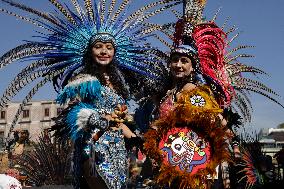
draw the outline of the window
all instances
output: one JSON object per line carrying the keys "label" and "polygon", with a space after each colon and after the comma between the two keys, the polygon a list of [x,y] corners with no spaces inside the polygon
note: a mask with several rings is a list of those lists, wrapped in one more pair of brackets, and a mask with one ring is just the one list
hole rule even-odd
{"label": "window", "polygon": [[4,149],[4,131],[0,131],[0,151],[1,151],[3,147]]}
{"label": "window", "polygon": [[44,111],[44,115],[45,117],[49,117],[50,113],[50,112],[49,108],[45,108]]}
{"label": "window", "polygon": [[23,110],[23,118],[29,118],[29,110]]}
{"label": "window", "polygon": [[0,119],[5,119],[6,117],[6,112],[5,111],[1,111],[1,115]]}
{"label": "window", "polygon": [[264,148],[275,148],[277,146],[273,143],[265,143],[264,146]]}
{"label": "window", "polygon": [[60,114],[63,110],[63,108],[57,108],[57,116],[60,115]]}

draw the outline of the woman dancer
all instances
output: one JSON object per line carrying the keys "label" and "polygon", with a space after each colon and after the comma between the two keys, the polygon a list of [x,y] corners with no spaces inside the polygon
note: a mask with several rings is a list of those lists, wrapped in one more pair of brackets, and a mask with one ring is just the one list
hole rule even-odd
{"label": "woman dancer", "polygon": [[[207,175],[215,175],[215,168],[223,161],[228,160],[229,154],[227,150],[226,140],[231,137],[226,126],[226,121],[221,114],[222,110],[215,99],[213,93],[209,87],[198,81],[195,70],[198,69],[198,65],[199,61],[196,46],[192,44],[184,44],[177,47],[171,52],[169,65],[171,74],[172,75],[170,89],[161,101],[159,108],[159,119],[152,124],[153,130],[148,131],[145,136],[146,140],[145,147],[148,155],[157,161],[161,166],[157,180],[159,184],[166,185],[171,182],[170,187],[177,187],[189,186],[193,188],[199,187],[207,185]],[[190,39],[185,40],[190,41]]]}
{"label": "woman dancer", "polygon": [[[166,94],[159,104],[159,113],[158,118],[152,125],[153,129],[148,131],[145,135],[146,141],[144,145],[147,155],[158,163],[160,167],[159,172],[156,176],[156,180],[159,185],[174,188],[208,188],[217,174],[216,167],[221,164],[222,175],[223,179],[223,185],[226,189],[230,187],[227,171],[228,167],[225,162],[230,162],[231,158],[229,143],[233,143],[233,154],[239,155],[239,150],[237,142],[231,142],[235,138],[231,127],[240,125],[239,117],[234,114],[232,110],[240,109],[245,120],[250,118],[249,100],[244,90],[256,92],[268,97],[279,104],[274,98],[269,95],[276,94],[264,85],[256,81],[242,77],[241,72],[262,73],[262,71],[253,67],[241,64],[235,60],[241,55],[232,56],[232,53],[240,49],[250,47],[248,46],[241,46],[235,49],[226,51],[229,41],[225,32],[214,23],[215,16],[212,21],[205,21],[203,17],[203,11],[206,1],[202,0],[184,0],[184,7],[183,18],[178,21],[175,25],[175,33],[171,36],[174,42],[169,59],[165,53],[164,58],[169,60],[170,75],[168,90]],[[169,31],[162,31],[169,35]]]}
{"label": "woman dancer", "polygon": [[[153,80],[157,78],[159,70],[154,67],[162,62],[153,55],[146,38],[158,29],[146,23],[148,19],[165,10],[179,4],[181,0],[160,0],[146,5],[131,13],[128,9],[132,2],[128,0],[124,0],[119,4],[114,0],[108,1],[104,0],[98,1],[83,0],[84,6],[76,0],[70,2],[74,9],[58,1],[49,1],[57,10],[53,13],[44,13],[22,4],[6,0],[2,0],[2,2],[29,13],[29,16],[23,16],[4,9],[2,11],[34,24],[45,31],[39,35],[44,41],[34,42],[28,42],[15,48],[3,55],[0,59],[1,68],[14,61],[31,58],[35,61],[22,70],[15,78],[4,93],[0,103],[2,107],[20,90],[25,86],[38,78],[42,78],[24,99],[16,115],[9,132],[12,131],[22,110],[39,88],[49,81],[53,82],[55,90],[59,93],[56,102],[69,105],[56,120],[56,124],[53,128],[56,136],[63,140],[72,139],[74,143],[73,162],[73,169],[75,181],[75,188],[84,188],[89,187],[100,188],[124,188],[126,184],[128,164],[124,138],[132,138],[136,136],[126,125],[130,120],[127,111],[127,100]],[[89,186],[81,186],[82,180],[87,180]]]}

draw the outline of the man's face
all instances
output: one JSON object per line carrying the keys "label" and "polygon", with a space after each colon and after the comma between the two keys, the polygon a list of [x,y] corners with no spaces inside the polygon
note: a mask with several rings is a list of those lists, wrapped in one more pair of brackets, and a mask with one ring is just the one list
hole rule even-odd
{"label": "man's face", "polygon": [[20,134],[20,140],[24,140],[27,139],[28,136],[26,131],[21,131]]}

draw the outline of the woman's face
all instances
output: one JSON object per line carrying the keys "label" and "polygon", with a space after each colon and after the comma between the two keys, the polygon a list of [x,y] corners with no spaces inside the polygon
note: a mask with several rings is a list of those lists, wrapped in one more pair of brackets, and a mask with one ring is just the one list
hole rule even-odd
{"label": "woman's face", "polygon": [[95,62],[100,65],[107,65],[112,62],[114,55],[115,51],[113,46],[112,43],[108,42],[97,42],[93,45],[92,50],[92,57]]}
{"label": "woman's face", "polygon": [[176,78],[183,78],[189,76],[193,70],[192,63],[191,59],[188,57],[181,54],[176,54],[172,56],[170,60],[170,68],[172,75]]}

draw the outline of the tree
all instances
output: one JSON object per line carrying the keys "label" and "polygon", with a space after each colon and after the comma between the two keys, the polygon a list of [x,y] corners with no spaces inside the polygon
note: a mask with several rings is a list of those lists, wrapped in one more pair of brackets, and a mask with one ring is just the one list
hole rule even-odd
{"label": "tree", "polygon": [[282,123],[278,125],[277,128],[282,129],[284,129],[284,123]]}

